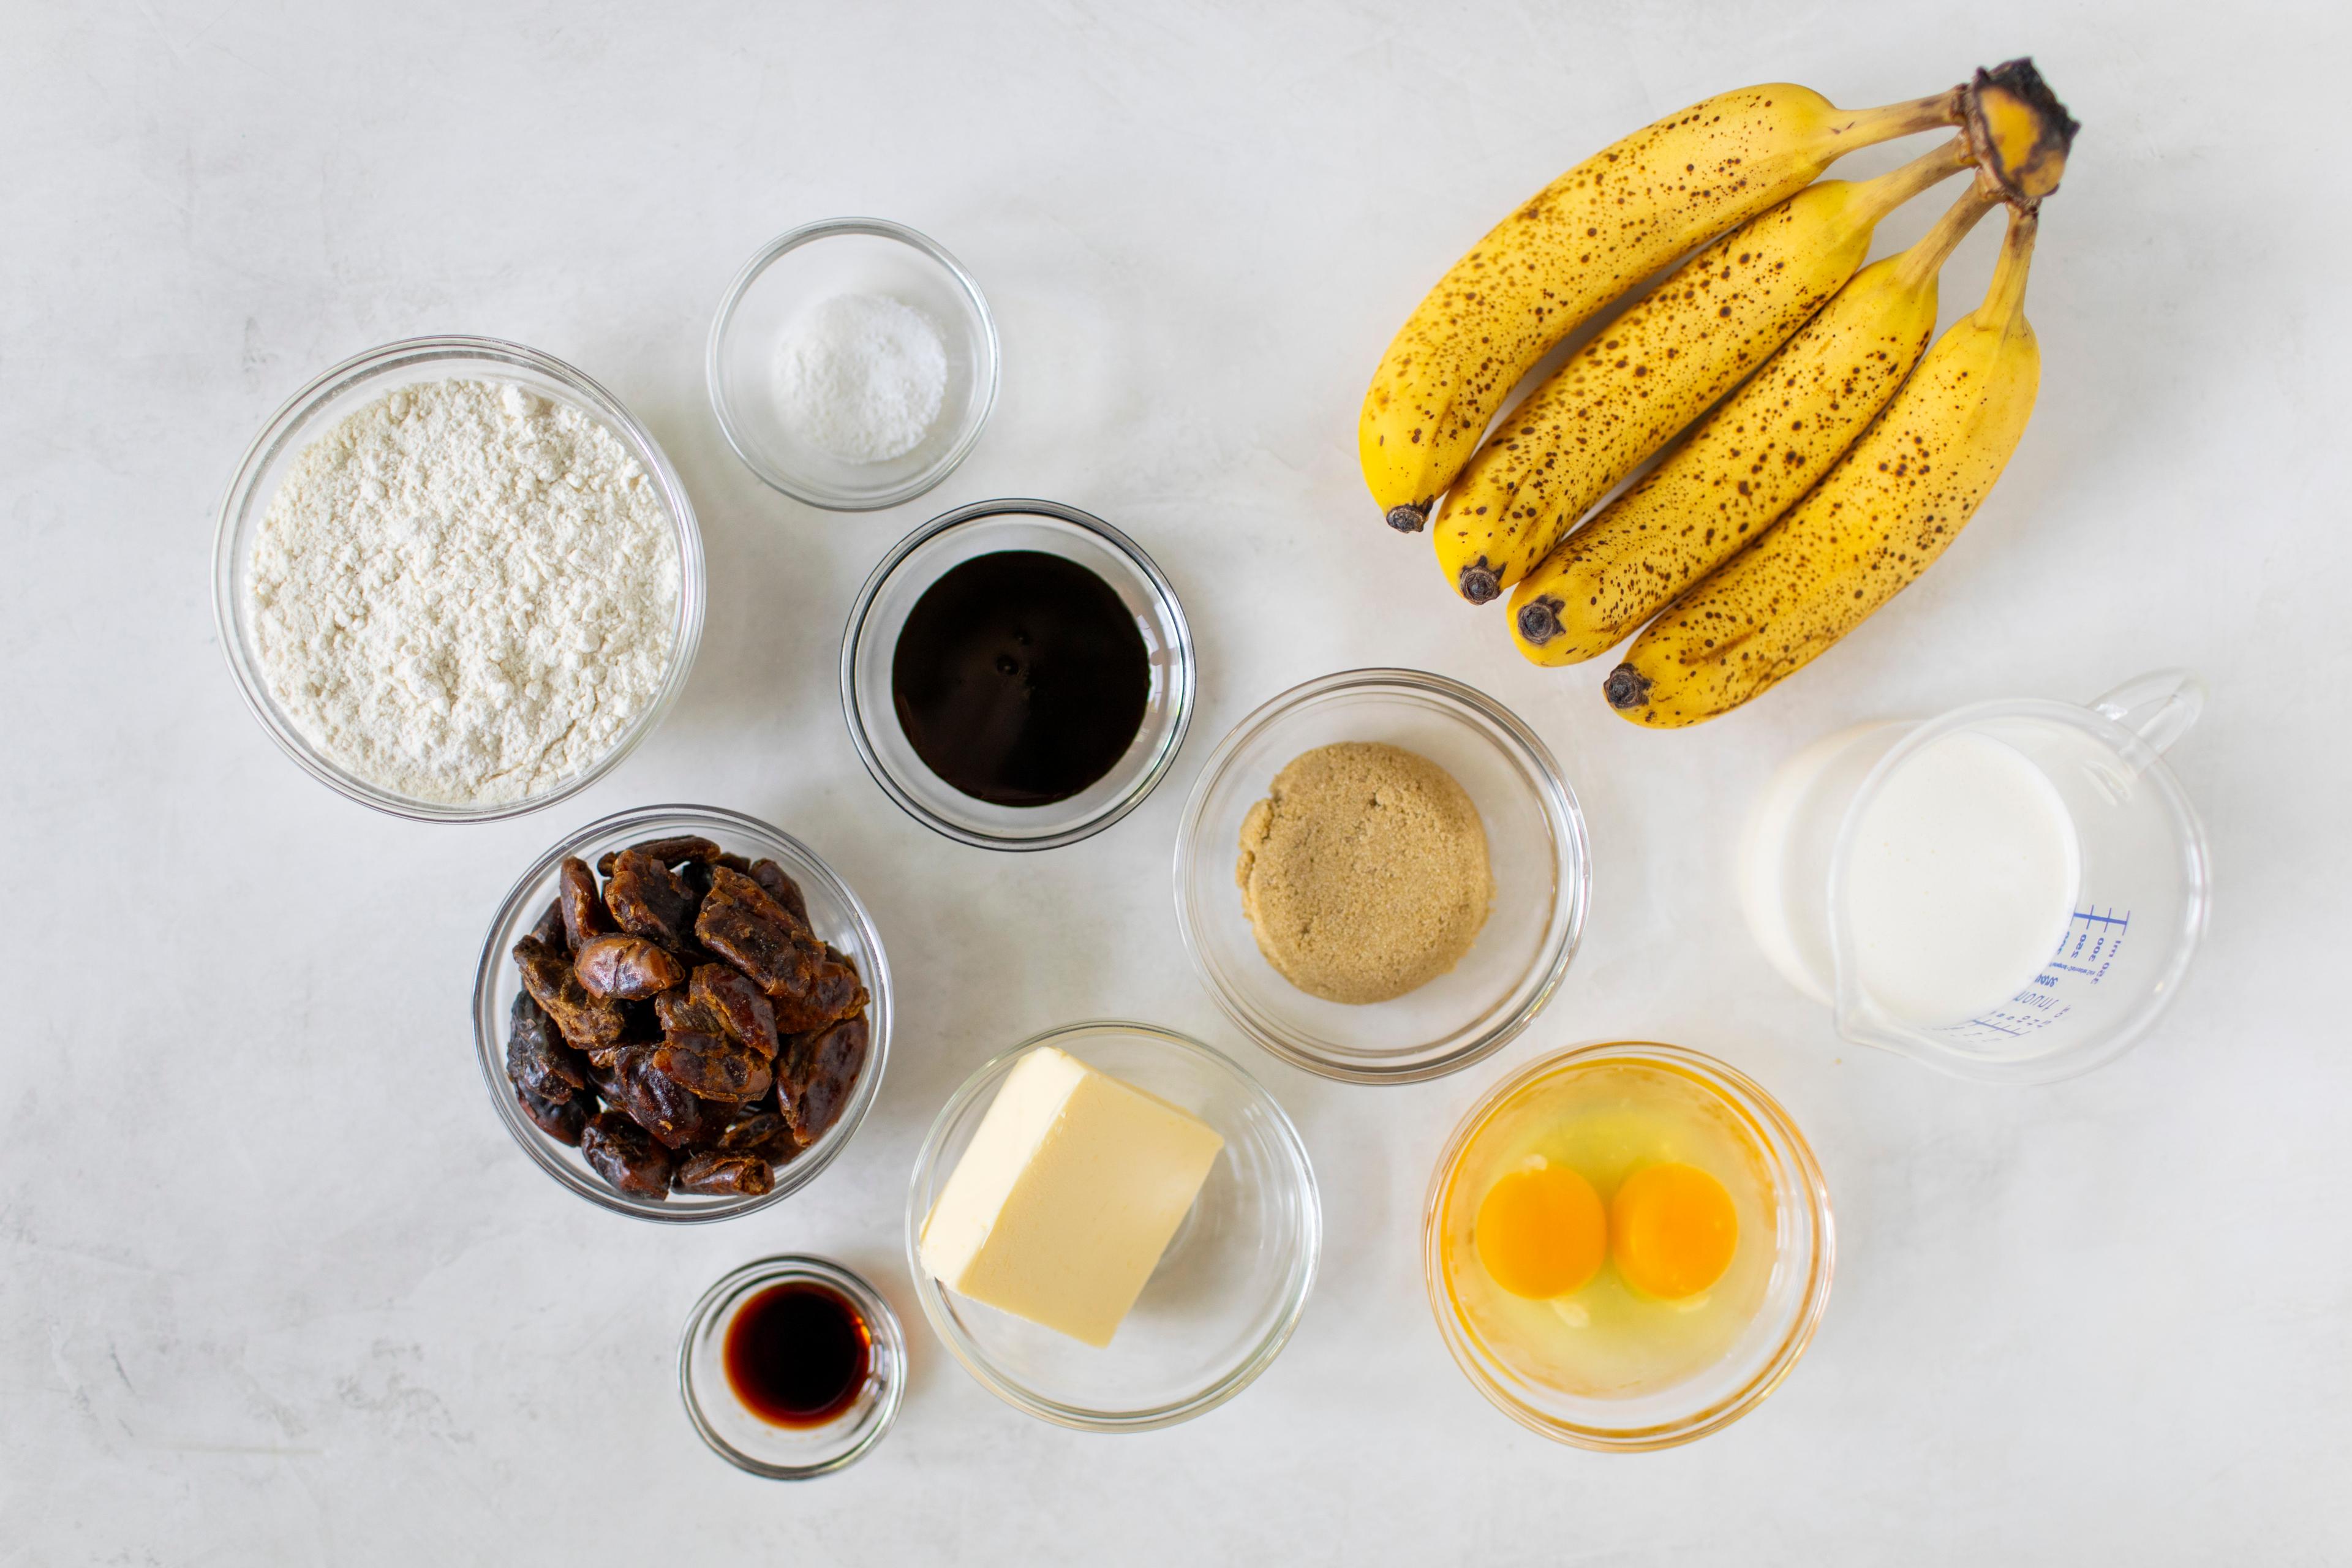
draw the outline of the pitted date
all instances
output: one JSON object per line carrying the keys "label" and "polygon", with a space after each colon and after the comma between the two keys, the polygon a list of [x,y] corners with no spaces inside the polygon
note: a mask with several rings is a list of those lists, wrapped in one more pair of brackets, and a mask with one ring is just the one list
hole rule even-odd
{"label": "pitted date", "polygon": [[701,1194],[763,1195],[773,1189],[773,1175],[768,1161],[757,1154],[705,1150],[689,1155],[676,1166],[671,1181],[677,1191]]}
{"label": "pitted date", "polygon": [[673,1166],[669,1153],[641,1127],[617,1111],[604,1110],[587,1120],[578,1138],[583,1159],[617,1190],[634,1195],[660,1199],[667,1197]]}

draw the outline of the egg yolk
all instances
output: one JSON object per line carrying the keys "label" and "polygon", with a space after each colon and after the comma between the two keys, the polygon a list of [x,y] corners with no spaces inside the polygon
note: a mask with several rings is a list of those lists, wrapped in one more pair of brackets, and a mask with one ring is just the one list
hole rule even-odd
{"label": "egg yolk", "polygon": [[1668,1163],[1643,1167],[1624,1180],[1609,1205],[1610,1243],[1619,1272],[1632,1288],[1655,1299],[1673,1300],[1692,1296],[1711,1287],[1727,1268],[1737,1247],[1738,1225],[1732,1199],[1721,1182],[1707,1173],[1686,1163]]}
{"label": "egg yolk", "polygon": [[1475,1215],[1474,1234],[1476,1252],[1483,1268],[1498,1287],[1514,1295],[1540,1300],[1580,1289],[1598,1272],[1607,1249],[1607,1217],[1602,1203],[1590,1183],[1580,1173],[1565,1167],[1546,1166],[1507,1173],[1487,1191]]}

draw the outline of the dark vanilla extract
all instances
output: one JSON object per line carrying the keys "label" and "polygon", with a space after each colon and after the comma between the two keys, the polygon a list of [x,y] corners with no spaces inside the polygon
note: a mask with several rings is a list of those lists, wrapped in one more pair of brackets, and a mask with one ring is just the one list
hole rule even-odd
{"label": "dark vanilla extract", "polygon": [[868,1377],[872,1358],[871,1331],[863,1315],[849,1299],[829,1286],[807,1280],[771,1286],[745,1301],[727,1328],[722,1355],[728,1382],[741,1405],[766,1422],[788,1427],[814,1427],[835,1419],[853,1405]]}
{"label": "dark vanilla extract", "polygon": [[1085,566],[1041,551],[1005,551],[977,556],[949,570],[921,594],[899,635],[893,655],[892,692],[898,721],[915,752],[937,776],[964,795],[1003,806],[1034,806],[1068,799],[1105,777],[1127,752],[1144,722],[1150,686],[1149,653],[1135,616],[1108,583]]}

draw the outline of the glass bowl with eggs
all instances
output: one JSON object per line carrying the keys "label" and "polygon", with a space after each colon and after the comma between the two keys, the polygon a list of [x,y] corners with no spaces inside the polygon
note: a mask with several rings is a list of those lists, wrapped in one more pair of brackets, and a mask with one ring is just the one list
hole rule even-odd
{"label": "glass bowl with eggs", "polygon": [[684,486],[653,436],[607,391],[567,363],[520,344],[478,337],[436,337],[394,342],[335,365],[289,398],[246,452],[220,509],[214,555],[214,605],[220,642],[247,707],[278,746],[310,775],[360,804],[417,821],[487,821],[541,809],[578,794],[611,771],[654,730],[685,688],[703,627],[707,582],[698,527]]}
{"label": "glass bowl with eggs", "polygon": [[1620,1041],[1552,1054],[1501,1082],[1464,1115],[1439,1158],[1424,1209],[1423,1265],[1431,1305],[1447,1348],[1480,1394],[1522,1426],[1555,1440],[1598,1450],[1635,1451],[1677,1446],[1718,1430],[1753,1409],[1790,1373],[1809,1344],[1826,1306],[1834,1264],[1833,1226],[1826,1186],[1809,1146],[1781,1107],[1754,1081],[1709,1056],[1673,1045]]}

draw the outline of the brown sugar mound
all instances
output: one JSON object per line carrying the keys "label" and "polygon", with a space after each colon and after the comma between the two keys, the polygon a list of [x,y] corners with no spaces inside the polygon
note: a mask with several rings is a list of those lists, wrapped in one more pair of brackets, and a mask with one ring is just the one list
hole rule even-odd
{"label": "brown sugar mound", "polygon": [[1308,994],[1339,1003],[1370,1004],[1402,995],[1454,969],[1469,951],[1487,918],[1494,893],[1486,834],[1475,806],[1455,778],[1424,756],[1384,742],[1339,742],[1303,752],[1276,774],[1268,797],[1253,805],[1243,823],[1236,880],[1261,952],[1279,973]]}

